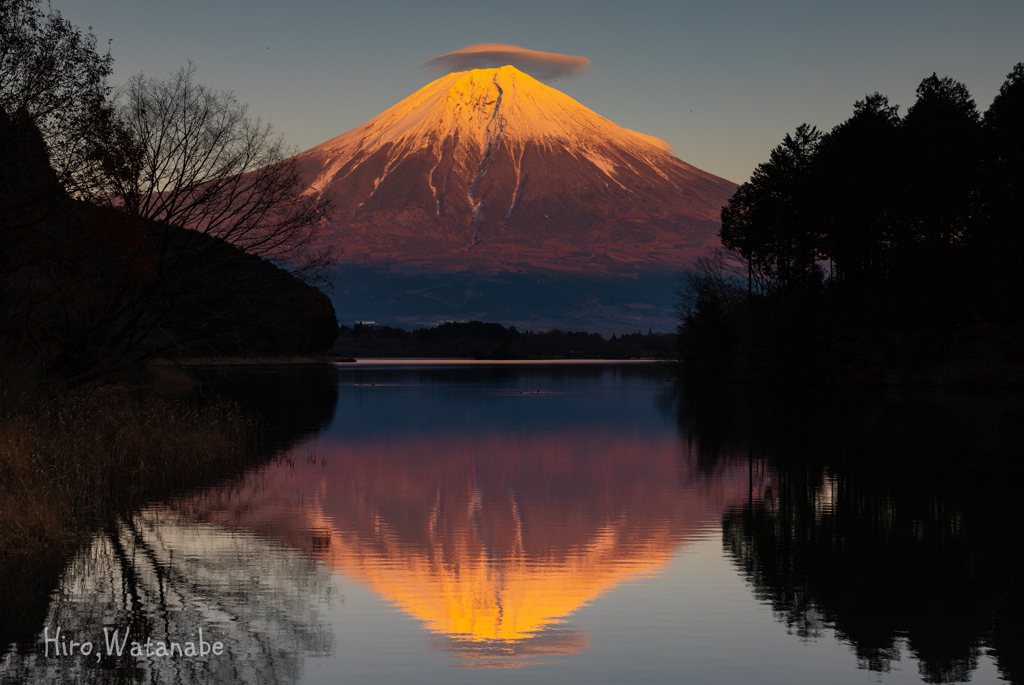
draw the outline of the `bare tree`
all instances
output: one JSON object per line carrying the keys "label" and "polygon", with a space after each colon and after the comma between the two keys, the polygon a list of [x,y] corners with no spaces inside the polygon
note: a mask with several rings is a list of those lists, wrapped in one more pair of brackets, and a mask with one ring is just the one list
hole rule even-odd
{"label": "bare tree", "polygon": [[[116,106],[116,134],[122,144],[100,150],[109,184],[99,201],[110,203],[140,218],[189,229],[224,241],[248,253],[283,264],[300,277],[313,278],[332,262],[329,249],[321,249],[316,245],[327,203],[319,198],[302,196],[299,170],[281,136],[275,136],[271,124],[249,115],[247,105],[241,104],[231,92],[217,91],[195,82],[196,67],[191,63],[164,80],[136,75],[119,93]],[[193,250],[178,253],[195,259]],[[113,137],[109,133],[100,139],[105,143]]]}
{"label": "bare tree", "polygon": [[[124,89],[116,108],[100,102],[102,116],[74,118],[78,100],[50,97],[44,87],[18,86],[14,65],[4,73],[15,117],[0,112],[0,307],[0,345],[38,357],[44,368],[75,384],[96,382],[159,355],[320,349],[337,330],[329,299],[264,259],[276,261],[309,281],[325,274],[331,253],[315,249],[325,203],[301,197],[298,169],[280,139],[230,94],[195,85],[191,65],[167,81],[137,77]],[[82,163],[63,176],[50,170],[62,137],[81,135],[72,155]],[[45,20],[30,12],[6,33],[29,46],[43,40],[30,25]],[[78,73],[77,61],[46,63],[67,73],[46,81],[59,87]],[[17,98],[20,87],[42,95]],[[72,110],[39,105],[59,100]],[[103,97],[102,87],[87,97]],[[75,122],[75,126],[61,128],[60,121]]]}
{"label": "bare tree", "polygon": [[[677,312],[681,322],[691,317],[725,312],[735,307],[752,293],[763,294],[766,280],[754,269],[749,268],[749,263],[737,252],[716,247],[706,249],[690,268],[680,273],[676,294],[678,303]],[[740,285],[747,280],[747,289]]]}

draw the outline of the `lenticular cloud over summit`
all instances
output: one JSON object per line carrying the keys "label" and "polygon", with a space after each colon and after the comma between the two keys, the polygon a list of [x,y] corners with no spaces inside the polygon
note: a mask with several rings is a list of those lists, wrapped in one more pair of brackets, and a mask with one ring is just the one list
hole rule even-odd
{"label": "lenticular cloud over summit", "polygon": [[584,57],[536,51],[512,45],[486,43],[468,46],[455,51],[430,58],[421,67],[432,72],[451,72],[493,68],[509,65],[513,66],[540,80],[548,80],[573,76],[590,71],[590,60]]}

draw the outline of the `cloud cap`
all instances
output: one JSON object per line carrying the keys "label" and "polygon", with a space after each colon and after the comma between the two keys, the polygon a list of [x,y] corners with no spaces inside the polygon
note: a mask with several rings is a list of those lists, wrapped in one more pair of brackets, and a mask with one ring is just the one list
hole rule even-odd
{"label": "cloud cap", "polygon": [[536,51],[512,45],[488,43],[471,45],[452,52],[430,58],[420,67],[428,71],[445,73],[475,69],[492,68],[510,65],[540,80],[549,80],[570,77],[590,71],[590,60],[584,57]]}

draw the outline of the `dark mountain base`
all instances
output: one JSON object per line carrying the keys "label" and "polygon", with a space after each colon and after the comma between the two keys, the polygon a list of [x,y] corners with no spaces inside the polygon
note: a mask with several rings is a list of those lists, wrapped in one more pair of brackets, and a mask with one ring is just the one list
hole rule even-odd
{"label": "dark mountain base", "polygon": [[395,266],[387,267],[343,266],[335,277],[332,299],[340,324],[347,325],[363,322],[408,329],[433,326],[448,321],[485,320],[524,330],[585,330],[607,336],[649,331],[662,332],[674,331],[676,324],[675,298],[676,276],[674,271],[651,271],[625,276],[591,276],[549,271],[513,272],[509,271],[491,274],[418,272]]}

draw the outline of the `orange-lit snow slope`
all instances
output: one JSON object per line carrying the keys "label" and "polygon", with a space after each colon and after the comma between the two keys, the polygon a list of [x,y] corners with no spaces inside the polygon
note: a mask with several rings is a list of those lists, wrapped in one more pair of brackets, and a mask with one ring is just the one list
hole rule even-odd
{"label": "orange-lit snow slope", "polygon": [[620,272],[646,266],[674,268],[689,262],[705,245],[716,242],[720,210],[737,186],[689,165],[672,155],[665,141],[625,129],[513,67],[506,67],[451,73],[431,83],[363,125],[297,156],[308,193],[331,196],[334,206],[326,239],[344,251],[343,260],[359,263],[399,262],[447,268],[516,269],[530,265],[586,273]]}

